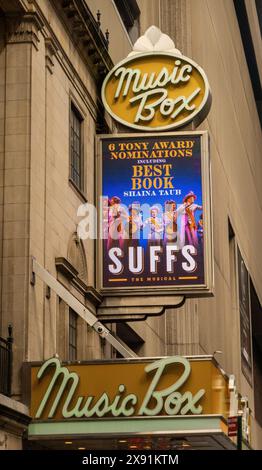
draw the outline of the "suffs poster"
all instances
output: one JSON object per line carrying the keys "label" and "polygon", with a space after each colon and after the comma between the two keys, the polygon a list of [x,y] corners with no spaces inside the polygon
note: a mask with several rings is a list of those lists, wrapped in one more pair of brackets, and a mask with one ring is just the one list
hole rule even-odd
{"label": "suffs poster", "polygon": [[204,285],[204,256],[205,222],[203,214],[201,154],[201,135],[179,135],[145,136],[102,138],[102,195],[103,281],[103,288],[131,288],[185,286]]}

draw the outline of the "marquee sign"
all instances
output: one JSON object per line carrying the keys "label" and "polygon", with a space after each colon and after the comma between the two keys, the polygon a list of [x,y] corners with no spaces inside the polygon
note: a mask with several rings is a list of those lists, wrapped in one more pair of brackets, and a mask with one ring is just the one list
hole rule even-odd
{"label": "marquee sign", "polygon": [[184,56],[176,49],[172,40],[157,28],[153,26],[146,31],[145,35],[138,39],[131,54],[112,69],[105,79],[102,89],[102,98],[105,108],[114,119],[125,126],[133,129],[145,131],[162,131],[180,128],[191,123],[195,126],[199,125],[207,115],[211,104],[211,96],[208,81],[205,73],[202,68],[191,59]]}
{"label": "marquee sign", "polygon": [[198,358],[194,360],[178,356],[161,358],[154,361],[145,359],[125,361],[121,360],[106,362],[101,361],[90,363],[61,364],[58,358],[51,358],[41,365],[31,365],[31,415],[34,420],[50,420],[127,417],[192,415],[209,414],[219,414],[227,417],[229,404],[227,379],[215,365],[210,357],[205,359]]}
{"label": "marquee sign", "polygon": [[191,295],[212,294],[213,276],[211,240],[208,140],[207,131],[157,134],[124,134],[100,136],[98,140],[98,160],[97,171],[98,203],[102,209],[102,216],[98,246],[99,264],[97,286],[104,293],[116,295],[120,292],[127,293],[144,294],[170,292],[190,293]]}

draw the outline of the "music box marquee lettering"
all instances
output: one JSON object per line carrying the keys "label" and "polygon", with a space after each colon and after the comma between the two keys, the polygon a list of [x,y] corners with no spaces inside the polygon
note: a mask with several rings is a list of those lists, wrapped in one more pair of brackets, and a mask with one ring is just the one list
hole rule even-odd
{"label": "music box marquee lettering", "polygon": [[[115,96],[115,100],[126,96],[130,90],[132,82],[133,83],[132,90],[134,94],[140,93],[129,99],[129,103],[133,103],[137,102],[139,105],[134,122],[138,123],[141,121],[151,121],[155,116],[156,110],[159,106],[160,115],[165,116],[169,116],[173,119],[179,115],[184,110],[191,111],[196,108],[196,104],[190,104],[201,90],[198,86],[188,97],[184,96],[179,96],[175,99],[168,98],[168,91],[165,87],[169,84],[176,84],[182,81],[187,82],[190,78],[189,72],[186,76],[182,75],[184,70],[192,71],[192,66],[185,65],[182,68],[178,79],[175,80],[177,68],[176,66],[170,76],[168,70],[164,67],[155,79],[155,73],[150,74],[146,73],[141,76],[141,72],[136,69],[132,69],[121,67],[115,73],[115,77],[120,76],[119,83]],[[149,99],[154,96],[155,100],[148,103]],[[182,61],[176,60],[175,64],[180,65]],[[123,92],[121,93],[123,87]]]}
{"label": "music box marquee lettering", "polygon": [[[46,407],[49,409],[48,418],[54,418],[60,403],[63,402],[62,415],[65,419],[72,418],[80,418],[101,417],[111,415],[115,417],[119,416],[123,416],[127,417],[136,415],[141,416],[155,416],[163,414],[171,416],[178,415],[185,415],[189,413],[197,415],[202,413],[202,406],[198,403],[205,394],[205,389],[200,389],[194,394],[189,391],[181,392],[180,389],[187,381],[191,372],[191,367],[189,362],[186,358],[176,356],[162,359],[161,359],[147,365],[144,370],[146,374],[154,372],[152,378],[144,396],[139,397],[131,391],[122,383],[117,386],[113,397],[109,397],[105,390],[100,396],[95,397],[91,395],[81,396],[77,396],[77,389],[79,385],[80,379],[79,375],[75,372],[70,372],[65,366],[61,366],[60,361],[56,358],[51,358],[44,363],[39,370],[37,376],[38,380],[42,379],[44,375],[54,368],[54,372],[36,413],[35,418],[41,418]],[[174,367],[181,364],[183,368],[182,374],[172,384],[165,388],[161,388],[161,378],[166,371],[166,367]]]}
{"label": "music box marquee lettering", "polygon": [[[153,26],[134,44],[134,51],[124,60],[115,66],[105,79],[102,89],[102,97],[105,107],[114,119],[131,128],[143,130],[164,130],[177,128],[192,122],[197,125],[205,118],[210,108],[211,98],[208,80],[203,70],[192,60],[184,56],[176,49],[172,40],[166,35],[162,34],[158,28]],[[160,42],[162,48],[158,47]]]}

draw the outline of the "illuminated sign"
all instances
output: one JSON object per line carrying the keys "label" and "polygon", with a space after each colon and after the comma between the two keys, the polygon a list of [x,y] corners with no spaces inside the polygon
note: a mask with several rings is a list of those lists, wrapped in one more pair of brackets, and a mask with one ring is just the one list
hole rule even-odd
{"label": "illuminated sign", "polygon": [[228,387],[227,380],[216,367],[210,358],[205,360],[198,359],[194,360],[178,356],[174,356],[153,361],[144,359],[131,361],[102,362],[85,364],[72,364],[62,365],[58,358],[51,358],[40,366],[31,366],[31,415],[35,419],[47,420],[99,418],[106,417],[169,416],[182,415],[219,414],[226,416],[228,408]]}
{"label": "illuminated sign", "polygon": [[99,260],[97,285],[100,291],[115,294],[120,292],[149,293],[159,291],[204,294],[212,293],[212,269],[209,175],[208,142],[207,132],[177,133],[153,134],[147,135],[133,134],[107,135],[99,137],[98,160],[98,202],[102,208],[103,217],[98,244]]}
{"label": "illuminated sign", "polygon": [[210,89],[206,75],[202,68],[192,60],[182,55],[178,50],[174,48],[174,44],[168,36],[161,33],[159,29],[153,26],[138,40],[134,47],[134,51],[129,56],[114,67],[106,77],[102,87],[102,98],[105,108],[114,119],[123,125],[134,129],[146,131],[159,131],[175,129],[193,123],[195,127],[201,123],[210,109],[211,99]]}

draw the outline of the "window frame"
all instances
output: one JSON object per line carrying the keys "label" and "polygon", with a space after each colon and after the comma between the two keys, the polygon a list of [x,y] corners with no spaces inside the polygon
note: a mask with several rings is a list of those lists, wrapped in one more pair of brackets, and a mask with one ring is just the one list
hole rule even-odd
{"label": "window frame", "polygon": [[[69,307],[68,328],[68,355],[69,361],[77,361],[78,339],[77,329],[78,325],[78,316],[76,312],[72,309]],[[73,339],[71,335],[72,332],[74,332],[74,342],[70,341]],[[74,352],[74,354],[71,353]],[[73,323],[72,321],[73,318]]]}
{"label": "window frame", "polygon": [[[85,197],[85,180],[84,176],[85,172],[84,143],[84,124],[85,118],[84,114],[80,110],[78,105],[77,107],[75,100],[70,99],[69,116],[69,180],[77,191],[81,194],[82,197]],[[79,185],[74,178],[73,173],[74,166],[73,163],[73,156],[74,148],[72,144],[72,118],[75,117],[79,122],[79,141],[80,141],[79,145],[80,149],[79,170]]]}

